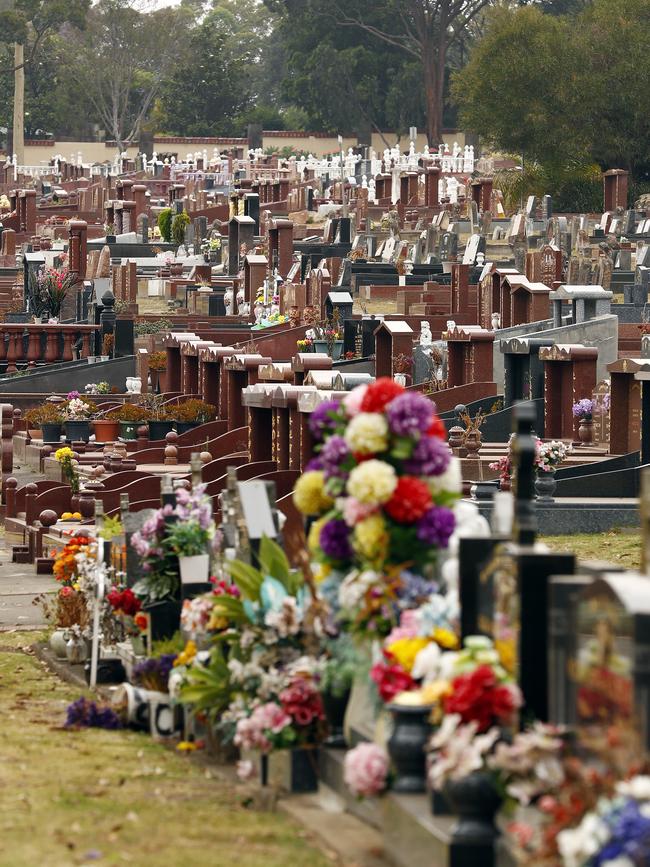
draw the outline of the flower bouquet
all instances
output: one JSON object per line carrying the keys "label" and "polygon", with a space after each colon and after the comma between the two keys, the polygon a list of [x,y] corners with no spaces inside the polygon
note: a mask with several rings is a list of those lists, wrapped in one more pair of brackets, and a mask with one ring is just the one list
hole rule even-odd
{"label": "flower bouquet", "polygon": [[581,421],[584,420],[591,420],[596,407],[595,401],[588,398],[583,398],[572,405],[572,413],[575,418]]}
{"label": "flower bouquet", "polygon": [[401,608],[415,606],[436,588],[430,580],[426,589],[422,582],[423,574],[431,572],[440,550],[445,548],[456,525],[452,508],[460,490],[460,475],[447,444],[445,429],[428,397],[407,391],[391,379],[383,378],[368,386],[358,386],[342,400],[323,401],[311,414],[310,427],[318,453],[294,486],[294,504],[305,515],[315,518],[308,535],[311,554],[321,565],[321,576],[332,572],[347,576],[339,585],[339,603],[349,627],[359,634],[382,638],[397,624]]}
{"label": "flower bouquet", "polygon": [[74,495],[79,493],[79,486],[78,463],[74,457],[74,453],[72,449],[66,446],[61,448],[56,451],[54,456],[57,462],[61,465],[62,471],[71,488],[71,493]]}
{"label": "flower bouquet", "polygon": [[557,468],[573,450],[571,444],[560,441],[553,440],[549,442],[539,441],[537,449],[535,464],[538,471],[547,472],[555,471]]}

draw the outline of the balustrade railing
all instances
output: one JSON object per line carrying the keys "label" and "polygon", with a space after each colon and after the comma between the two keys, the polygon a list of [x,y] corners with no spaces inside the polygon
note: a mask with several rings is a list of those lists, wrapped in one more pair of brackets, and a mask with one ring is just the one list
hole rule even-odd
{"label": "balustrade railing", "polygon": [[73,360],[75,348],[79,359],[92,355],[92,336],[100,329],[99,325],[73,324],[46,324],[0,323],[0,365],[6,362],[6,373],[16,372],[18,362],[25,362],[29,365]]}

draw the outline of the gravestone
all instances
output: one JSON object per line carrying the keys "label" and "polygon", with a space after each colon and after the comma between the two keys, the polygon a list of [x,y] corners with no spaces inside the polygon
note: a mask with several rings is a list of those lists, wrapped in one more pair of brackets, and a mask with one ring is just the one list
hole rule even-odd
{"label": "gravestone", "polygon": [[155,515],[155,509],[146,509],[134,512],[125,510],[124,504],[128,510],[128,495],[121,495],[126,498],[126,503],[121,503],[121,519],[124,530],[126,543],[126,560],[127,586],[131,587],[141,578],[142,572],[142,561],[131,542],[131,538],[133,533],[141,531],[144,523]]}

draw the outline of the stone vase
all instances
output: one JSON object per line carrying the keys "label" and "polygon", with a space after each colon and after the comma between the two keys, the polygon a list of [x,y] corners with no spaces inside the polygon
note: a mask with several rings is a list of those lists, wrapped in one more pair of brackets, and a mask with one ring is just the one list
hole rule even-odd
{"label": "stone vase", "polygon": [[589,445],[593,443],[593,418],[581,418],[578,429],[578,437],[582,445]]}
{"label": "stone vase", "polygon": [[555,468],[547,470],[538,470],[535,482],[535,491],[539,502],[545,502],[549,503],[554,501],[554,495],[557,484],[555,477]]}
{"label": "stone vase", "polygon": [[86,643],[83,638],[79,636],[71,635],[66,642],[66,656],[69,663],[73,665],[85,662],[87,655],[87,648]]}
{"label": "stone vase", "polygon": [[50,637],[49,642],[50,647],[58,659],[63,659],[67,658],[66,645],[66,630],[63,628],[56,628]]}
{"label": "stone vase", "polygon": [[466,862],[473,864],[493,863],[488,859],[493,850],[494,842],[498,834],[495,824],[495,817],[501,805],[502,800],[494,785],[492,776],[486,771],[478,770],[459,780],[451,780],[445,785],[444,793],[452,809],[458,820],[452,829],[452,847],[458,848],[464,846],[471,847],[473,853],[485,859]]}
{"label": "stone vase", "polygon": [[426,760],[425,749],[432,730],[429,720],[432,706],[406,706],[391,704],[386,707],[393,717],[393,730],[387,744],[388,751],[395,773],[395,778],[391,787],[394,792],[411,794],[426,792]]}
{"label": "stone vase", "polygon": [[336,695],[330,691],[324,692],[321,696],[325,713],[329,727],[329,735],[325,742],[328,747],[337,748],[343,748],[347,745],[343,734],[345,715],[351,692],[349,688],[341,695]]}
{"label": "stone vase", "polygon": [[479,430],[469,430],[466,435],[464,441],[465,448],[467,449],[467,456],[470,458],[477,457],[482,444],[481,434]]}

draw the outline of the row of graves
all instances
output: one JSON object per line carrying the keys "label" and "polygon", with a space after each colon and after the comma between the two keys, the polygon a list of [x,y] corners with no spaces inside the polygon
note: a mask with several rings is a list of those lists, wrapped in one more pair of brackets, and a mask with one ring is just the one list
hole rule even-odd
{"label": "row of graves", "polygon": [[[242,464],[228,463],[225,484],[215,499],[201,478],[201,457],[195,452],[187,476],[164,475],[157,496],[133,512],[125,493],[113,511],[100,494],[92,503],[94,518],[62,537],[46,529],[44,543],[60,548],[53,569],[60,586],[51,645],[42,652],[81,667],[98,696],[76,700],[68,709],[67,726],[131,726],[191,749],[213,743],[222,762],[228,745],[245,785],[262,792],[315,792],[319,786],[334,790],[346,808],[381,831],[386,855],[397,865],[446,865],[589,864],[592,857],[648,859],[647,670],[650,587],[647,574],[647,484],[641,499],[644,547],[641,573],[552,551],[537,538],[539,513],[533,491],[538,453],[535,402],[519,402],[513,416],[513,490],[497,492],[490,526],[475,503],[463,498],[460,460],[449,447],[444,424],[427,397],[386,377],[329,393],[327,401],[315,403],[303,433],[310,443],[310,462],[296,472],[286,497],[274,478],[241,476]],[[250,425],[258,440],[287,440],[279,404],[264,423],[265,402],[249,401]]]}

